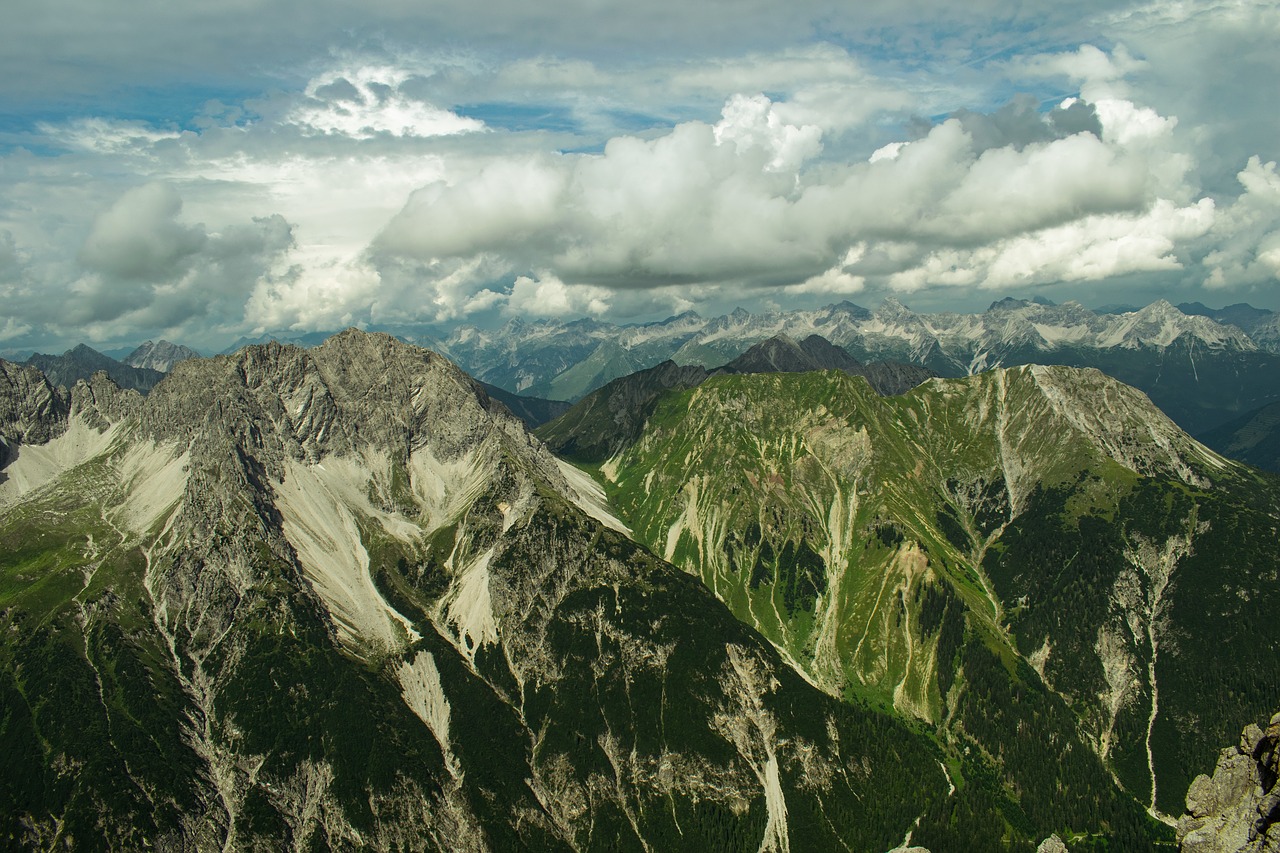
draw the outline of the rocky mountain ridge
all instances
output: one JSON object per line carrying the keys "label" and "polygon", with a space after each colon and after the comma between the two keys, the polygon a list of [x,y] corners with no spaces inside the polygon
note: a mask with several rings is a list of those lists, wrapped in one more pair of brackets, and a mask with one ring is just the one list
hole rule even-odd
{"label": "rocky mountain ridge", "polygon": [[672,361],[616,379],[585,397],[554,420],[537,429],[537,433],[555,453],[582,462],[601,463],[639,435],[657,397],[666,391],[693,387],[717,375],[836,370],[867,379],[878,394],[889,395],[902,393],[935,375],[932,371],[912,365],[888,362],[863,364],[819,335],[811,335],[800,343],[785,335],[777,335],[752,347],[728,363],[714,370],[708,370],[697,365],[679,366]]}
{"label": "rocky mountain ridge", "polygon": [[0,778],[0,842],[6,846],[256,850],[331,848],[474,850],[687,849],[829,849],[838,843],[885,850],[926,815],[937,822],[968,795],[952,790],[928,740],[886,714],[836,701],[804,682],[759,635],[737,621],[695,581],[629,541],[589,477],[557,461],[475,383],[443,358],[382,336],[350,331],[311,351],[276,344],[248,347],[232,357],[183,361],[145,398],[98,375],[73,387],[66,411],[39,405],[48,388],[24,370],[0,390],[14,443],[0,488],[0,749],[21,771]]}
{"label": "rocky mountain ridge", "polygon": [[1264,323],[1254,324],[1260,343],[1238,328],[1197,313],[1184,313],[1164,300],[1124,313],[1096,313],[1078,304],[1003,299],[981,314],[916,313],[891,296],[873,311],[846,301],[815,310],[754,314],[741,310],[709,320],[690,313],[642,326],[620,326],[593,320],[512,321],[500,329],[484,330],[462,326],[445,335],[434,329],[422,342],[451,357],[476,377],[511,391],[573,401],[616,378],[669,361],[710,369],[728,362],[752,346],[780,334],[799,341],[817,333],[862,362],[892,361],[922,366],[944,376],[963,376],[999,366],[1039,363],[1098,368],[1144,391],[1185,429],[1197,434],[1268,402],[1280,400],[1280,347],[1265,342]]}
{"label": "rocky mountain ridge", "polygon": [[117,361],[84,344],[80,344],[59,356],[37,353],[26,360],[25,364],[40,369],[48,378],[51,384],[69,389],[81,380],[87,380],[100,370],[107,373],[118,386],[147,393],[165,374],[148,367],[137,367]]}
{"label": "rocky mountain ridge", "polygon": [[0,360],[0,420],[0,439],[7,444],[42,444],[59,435],[64,428],[69,405],[69,401],[63,391],[51,384],[43,372],[34,366],[23,366]]}
{"label": "rocky mountain ridge", "polygon": [[198,352],[188,347],[162,340],[155,342],[148,340],[139,346],[123,360],[124,364],[134,367],[151,369],[163,373],[169,372],[176,363],[183,360],[201,357]]}
{"label": "rocky mountain ridge", "polygon": [[[1024,795],[1023,809],[1057,802],[1053,794],[1031,796],[1046,770],[1034,756],[1047,747],[1003,742],[1011,720],[998,725],[986,716],[1011,701],[1006,691],[1047,690],[1033,728],[1072,741],[1093,755],[1130,795],[1167,821],[1192,775],[1190,769],[1242,712],[1272,703],[1280,685],[1265,661],[1280,650],[1280,633],[1265,615],[1276,600],[1277,558],[1267,544],[1280,512],[1275,485],[1206,449],[1177,428],[1145,396],[1095,371],[1033,366],[997,370],[964,379],[932,379],[902,397],[878,398],[862,380],[833,373],[724,376],[659,396],[643,430],[598,465],[612,503],[639,540],[704,581],[734,612],[784,650],[813,681],[835,695],[869,697],[940,727],[955,748],[1008,756],[1027,749],[1020,761],[993,758],[993,770]],[[1218,636],[1221,649],[1206,649],[1192,637]],[[1213,670],[1212,685],[1197,674]]]}

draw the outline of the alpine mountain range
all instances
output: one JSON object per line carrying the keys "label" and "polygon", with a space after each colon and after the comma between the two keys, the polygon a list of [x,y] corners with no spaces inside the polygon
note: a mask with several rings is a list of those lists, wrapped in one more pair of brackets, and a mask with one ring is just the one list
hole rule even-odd
{"label": "alpine mountain range", "polygon": [[1136,311],[1094,312],[1077,305],[1002,299],[982,314],[917,314],[889,299],[872,312],[847,302],[812,311],[675,317],[651,325],[513,321],[500,330],[399,328],[249,343],[211,359],[160,341],[117,361],[87,348],[0,365],[0,627],[0,845],[15,849],[864,851],[1280,849],[1280,793],[1275,790],[1280,697],[1280,480],[1257,468],[1280,397],[1280,326],[1271,312],[1156,303]]}

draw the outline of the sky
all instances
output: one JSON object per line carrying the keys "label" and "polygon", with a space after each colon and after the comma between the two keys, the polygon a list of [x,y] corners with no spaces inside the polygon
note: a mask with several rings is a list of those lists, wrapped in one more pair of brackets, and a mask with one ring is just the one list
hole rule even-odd
{"label": "sky", "polygon": [[383,0],[226,0],[216,3],[163,0],[9,0],[0,39],[0,352],[61,351],[81,341],[105,350],[161,337],[215,353],[241,336],[420,323],[441,327],[555,317],[641,322],[693,310],[710,317],[739,305],[755,311],[852,301],[872,308],[891,294],[916,310],[980,310],[1005,295],[1100,304],[1197,301],[1216,307],[1242,301],[1280,310],[1280,5],[1247,0],[1039,3],[922,0],[682,2]]}

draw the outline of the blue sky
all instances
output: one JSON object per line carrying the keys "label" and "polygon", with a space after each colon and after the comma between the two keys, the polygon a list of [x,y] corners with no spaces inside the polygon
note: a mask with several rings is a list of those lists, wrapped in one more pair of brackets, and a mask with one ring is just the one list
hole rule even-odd
{"label": "blue sky", "polygon": [[15,0],[0,38],[0,352],[64,348],[82,340],[107,349],[159,336],[214,350],[242,335],[388,323],[496,323],[512,317],[591,316],[627,323],[679,313],[817,305],[846,299],[872,306],[890,294],[921,310],[978,310],[1004,294],[1100,303],[1196,300],[1280,308],[1280,179],[1277,174],[1280,9],[1268,2],[1034,4],[911,2],[602,3],[292,2],[161,3],[156,0]]}

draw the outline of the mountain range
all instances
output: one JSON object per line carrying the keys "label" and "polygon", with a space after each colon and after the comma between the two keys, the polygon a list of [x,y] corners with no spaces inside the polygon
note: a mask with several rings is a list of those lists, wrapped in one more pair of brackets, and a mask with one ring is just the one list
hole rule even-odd
{"label": "mountain range", "polygon": [[38,368],[49,380],[52,385],[70,388],[82,380],[88,380],[99,371],[105,372],[120,387],[147,393],[163,376],[163,372],[144,366],[136,366],[119,361],[103,354],[84,344],[80,344],[58,356],[36,353],[26,360],[25,364]]}
{"label": "mountain range", "polygon": [[463,850],[833,848],[889,849],[926,813],[941,821],[953,803],[984,814],[984,803],[950,791],[933,741],[887,713],[827,696],[800,677],[758,633],[734,618],[699,582],[632,543],[591,480],[555,459],[468,377],[440,357],[384,337],[350,331],[311,351],[273,344],[247,347],[235,356],[181,362],[145,399],[99,375],[72,388],[68,404],[32,369],[5,366],[4,479],[0,484],[1,747],[11,768],[0,783],[0,834],[7,846],[202,849],[355,847]]}
{"label": "mountain range", "polygon": [[[670,360],[682,366],[721,367],[758,343],[781,334],[799,342],[816,333],[862,362],[899,362],[924,367],[942,376],[959,377],[994,367],[1034,363],[1097,368],[1147,393],[1178,424],[1197,437],[1280,399],[1280,314],[1240,303],[1215,310],[1196,302],[1173,306],[1162,299],[1143,308],[1116,306],[1092,311],[1072,301],[1058,306],[1044,299],[1000,299],[982,313],[917,313],[890,297],[872,311],[847,301],[813,310],[752,314],[741,309],[709,320],[690,311],[660,322],[622,326],[595,320],[512,320],[500,328],[484,329],[466,325],[448,328],[417,324],[376,327],[380,331],[443,354],[493,389],[536,399],[574,402],[609,382]],[[307,347],[319,346],[331,332],[269,333],[236,341],[225,353],[272,340]],[[94,372],[86,364],[75,374],[62,370],[53,377],[65,385]],[[112,374],[123,387],[151,387],[129,377],[118,371]],[[554,411],[539,403],[529,413],[531,425]],[[55,356],[32,356],[49,365]],[[173,363],[171,358],[157,360],[157,367]]]}
{"label": "mountain range", "polygon": [[695,387],[715,375],[769,373],[800,373],[833,369],[865,378],[879,394],[892,395],[904,392],[937,374],[919,366],[890,362],[863,364],[819,335],[812,335],[798,343],[786,335],[777,335],[753,346],[729,363],[710,371],[698,365],[680,367],[672,361],[616,379],[588,395],[545,426],[537,426],[537,434],[558,455],[581,462],[601,463],[639,436],[659,396],[668,390]]}
{"label": "mountain range", "polygon": [[[1280,651],[1280,629],[1267,614],[1280,604],[1273,534],[1280,498],[1275,482],[1219,456],[1184,434],[1143,396],[1099,373],[1059,367],[1019,367],[953,380],[933,379],[901,397],[879,397],[862,379],[837,373],[724,376],[660,395],[639,434],[618,446],[598,468],[614,508],[642,543],[703,580],[738,617],[761,631],[813,682],[832,695],[864,699],[940,726],[957,750],[992,756],[993,771],[1030,797],[1027,763],[1000,759],[1017,751],[1005,738],[1010,724],[1084,743],[1126,790],[1158,814],[1175,814],[1193,773],[1235,729],[1241,709],[1251,717],[1270,709],[1280,692],[1272,661]],[[992,660],[1004,661],[985,697],[972,680]],[[1044,687],[1043,705],[1007,701],[1030,683]],[[1003,726],[987,718],[994,706],[1007,716]],[[1213,649],[1196,639],[1214,636]]]}
{"label": "mountain range", "polygon": [[348,330],[313,348],[257,343],[225,356],[179,360],[145,397],[99,373],[62,389],[33,367],[0,363],[0,750],[19,771],[0,778],[0,838],[7,847],[527,850],[1025,850],[1056,833],[1075,849],[1151,850],[1170,842],[1187,790],[1246,721],[1267,718],[1278,702],[1280,485],[1194,441],[1141,393],[1094,370],[1031,365],[947,378],[900,366],[880,374],[829,340],[775,333],[716,371],[669,361],[604,387],[540,429],[545,445],[489,391],[441,356],[383,335]]}
{"label": "mountain range", "polygon": [[1196,312],[1204,309],[1189,305],[1187,314],[1163,300],[1124,314],[1095,313],[1078,304],[1002,299],[980,314],[918,314],[891,297],[873,311],[845,302],[815,310],[754,315],[742,310],[708,320],[689,312],[655,324],[619,326],[592,320],[512,321],[499,329],[485,330],[463,326],[444,335],[437,329],[417,341],[448,356],[479,379],[517,393],[574,401],[615,379],[666,361],[712,369],[727,363],[753,345],[780,334],[799,341],[816,333],[862,362],[891,361],[923,366],[943,376],[957,377],[996,367],[1035,363],[1097,368],[1145,392],[1182,427],[1196,435],[1280,398],[1280,336],[1266,331],[1275,327],[1276,314],[1233,306],[1216,314],[1225,321],[1247,315],[1256,340],[1240,328]]}

